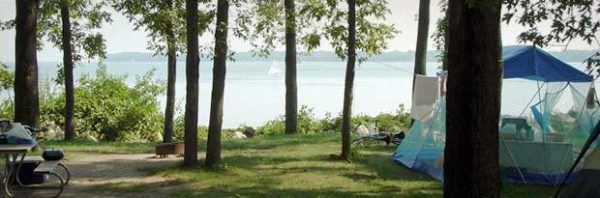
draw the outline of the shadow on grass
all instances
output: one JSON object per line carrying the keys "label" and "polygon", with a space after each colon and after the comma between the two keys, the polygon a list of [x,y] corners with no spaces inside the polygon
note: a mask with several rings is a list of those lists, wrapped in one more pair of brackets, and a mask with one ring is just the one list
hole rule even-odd
{"label": "shadow on grass", "polygon": [[322,154],[317,155],[301,156],[272,156],[268,155],[264,156],[258,155],[250,156],[252,155],[231,155],[223,157],[221,162],[224,164],[245,168],[254,168],[258,166],[270,165],[275,166],[290,162],[324,162],[322,163],[328,162],[328,155]]}
{"label": "shadow on grass", "polygon": [[[223,141],[223,150],[245,150],[249,149],[256,150],[271,150],[276,148],[283,147],[305,144],[316,144],[340,141],[339,135],[330,133],[325,133],[321,134],[299,135],[285,135],[263,136],[261,137],[238,140],[231,139]],[[201,141],[199,148],[205,148],[206,141]]]}
{"label": "shadow on grass", "polygon": [[146,193],[157,192],[162,191],[162,192],[171,190],[184,190],[180,188],[187,188],[184,186],[185,182],[174,180],[170,180],[168,181],[144,182],[145,181],[135,182],[121,182],[109,183],[96,186],[93,187],[88,190],[90,192],[96,192],[96,193],[100,192],[104,193],[109,192],[132,193],[142,193],[142,192]]}
{"label": "shadow on grass", "polygon": [[184,197],[441,197],[441,192],[431,191],[436,187],[429,187],[413,189],[389,188],[383,188],[367,191],[356,191],[351,189],[341,188],[329,188],[309,189],[281,188],[273,188],[272,185],[260,185],[260,186],[240,188],[233,188],[225,186],[211,187],[200,190],[195,190],[184,192],[177,195]]}
{"label": "shadow on grass", "polygon": [[105,160],[73,164],[66,163],[70,170],[73,179],[86,180],[112,180],[116,179],[139,178],[152,175],[145,170],[160,167],[167,167],[172,166],[173,162],[164,160],[140,159],[107,159]]}
{"label": "shadow on grass", "polygon": [[354,163],[361,165],[365,168],[374,172],[378,178],[389,180],[400,180],[423,181],[431,181],[433,180],[429,177],[394,163],[392,159],[391,160],[393,150],[389,149],[384,146],[379,146],[375,147],[364,147],[362,152],[368,152],[362,155],[362,158]]}
{"label": "shadow on grass", "polygon": [[[346,175],[346,177],[356,180],[371,180],[377,178],[387,179],[393,181],[433,181],[433,187],[439,189],[443,188],[443,184],[424,174],[394,163],[391,159],[391,153],[383,146],[371,146],[363,148],[363,151],[369,152],[369,154],[364,154],[362,159],[354,163],[363,165],[367,169],[374,171],[377,175],[376,177],[370,177],[362,175]],[[503,183],[501,190],[501,197],[553,197],[553,193],[555,192],[556,188],[550,186]]]}

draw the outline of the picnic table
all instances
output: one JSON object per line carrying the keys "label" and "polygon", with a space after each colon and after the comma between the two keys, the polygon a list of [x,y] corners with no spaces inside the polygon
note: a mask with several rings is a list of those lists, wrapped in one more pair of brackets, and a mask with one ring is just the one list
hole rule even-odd
{"label": "picnic table", "polygon": [[[56,189],[57,191],[54,197],[59,197],[70,180],[70,173],[66,165],[59,162],[61,160],[46,160],[41,156],[26,156],[29,151],[38,144],[0,144],[0,155],[5,155],[5,161],[4,172],[0,173],[0,185],[2,185],[1,189],[0,198],[4,193],[7,197],[11,197],[15,196],[12,187],[17,186],[21,189]],[[41,185],[37,183],[27,183],[27,181],[21,181],[21,166],[32,162],[37,163],[37,167],[33,170],[33,174],[42,174],[46,175],[46,180],[50,175],[58,180],[53,180],[55,184],[53,185]],[[62,169],[62,172],[57,171]],[[45,193],[49,193],[44,191],[43,191]]]}
{"label": "picnic table", "polygon": [[[13,182],[12,180],[16,178],[16,181],[19,186],[23,186],[18,176],[16,177],[11,177],[11,175],[16,175],[17,171],[19,170],[26,155],[32,148],[36,146],[36,144],[0,144],[0,155],[5,155],[5,161],[4,172],[0,176],[0,181],[2,185],[4,193],[9,197],[14,196],[10,189]],[[15,164],[10,162],[14,160]]]}

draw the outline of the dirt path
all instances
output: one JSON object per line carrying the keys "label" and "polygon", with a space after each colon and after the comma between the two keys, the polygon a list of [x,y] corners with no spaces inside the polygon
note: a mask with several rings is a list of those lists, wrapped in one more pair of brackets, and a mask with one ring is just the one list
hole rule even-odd
{"label": "dirt path", "polygon": [[[71,180],[61,197],[83,197],[87,198],[94,197],[167,197],[172,193],[182,186],[164,177],[151,175],[145,169],[172,165],[182,159],[173,157],[161,159],[153,157],[153,154],[91,154],[87,155],[78,155],[65,160],[71,172]],[[105,186],[112,183],[131,183],[135,185],[143,185],[152,188],[141,191],[137,190],[129,191],[126,189],[121,192],[112,192],[108,191],[104,188],[97,188],[100,186]],[[39,197],[40,193],[53,194],[49,192],[41,192],[25,195],[27,197]]]}

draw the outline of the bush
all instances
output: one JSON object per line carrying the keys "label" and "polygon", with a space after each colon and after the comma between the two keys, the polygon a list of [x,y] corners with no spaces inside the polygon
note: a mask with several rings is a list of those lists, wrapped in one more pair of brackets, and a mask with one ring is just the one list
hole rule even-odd
{"label": "bush", "polygon": [[[137,78],[134,87],[128,86],[125,82],[126,76],[108,74],[105,66],[99,66],[95,76],[84,75],[78,81],[78,85],[75,89],[75,97],[74,118],[76,137],[81,138],[97,138],[109,141],[158,141],[161,137],[163,116],[160,110],[159,103],[156,98],[164,91],[163,83],[152,80],[153,70],[145,75]],[[56,94],[51,94],[42,101],[41,110],[43,120],[48,120],[64,126],[63,116],[64,112],[64,91]]]}
{"label": "bush", "polygon": [[262,135],[276,135],[283,134],[285,131],[285,121],[284,117],[279,117],[277,118],[269,121],[262,126],[258,127],[258,133]]}
{"label": "bush", "polygon": [[375,116],[360,115],[353,118],[353,124],[355,128],[361,124],[368,125],[373,124],[377,126],[380,132],[391,132],[395,133],[401,130],[406,131],[410,126],[411,120],[410,115],[404,107],[403,105],[399,105],[399,108],[397,109],[395,114],[391,113],[381,113]]}
{"label": "bush", "polygon": [[[184,129],[185,131],[184,124],[184,120],[183,116],[179,116],[175,119],[174,130],[174,140],[177,141],[183,141],[184,139]],[[208,136],[208,127],[206,126],[199,126],[198,129],[198,133],[197,135],[198,139],[202,140],[206,140]],[[222,140],[226,140],[232,138],[234,130],[223,129],[221,135]]]}
{"label": "bush", "polygon": [[[356,128],[358,125],[363,124],[369,125],[374,124],[378,126],[381,132],[391,132],[395,133],[398,131],[402,130],[406,131],[410,125],[410,115],[404,107],[401,104],[395,113],[382,113],[376,116],[360,115],[352,117],[352,129]],[[335,117],[333,117],[331,113],[327,113],[324,118],[320,119],[315,118],[312,108],[302,106],[298,114],[298,132],[302,134],[306,134],[330,132],[334,132],[341,131],[342,122],[342,118],[341,114]],[[277,118],[269,121],[264,125],[258,128],[258,133],[262,135],[266,135],[283,134],[285,130],[285,119],[283,115]]]}

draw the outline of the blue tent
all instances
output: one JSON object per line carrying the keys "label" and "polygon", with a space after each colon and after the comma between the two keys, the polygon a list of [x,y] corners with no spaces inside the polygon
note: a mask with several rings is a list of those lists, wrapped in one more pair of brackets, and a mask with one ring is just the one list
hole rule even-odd
{"label": "blue tent", "polygon": [[548,53],[534,46],[517,45],[513,46],[508,46],[503,48],[504,72],[504,79],[517,78],[522,78],[532,80],[547,82],[589,82],[593,81],[593,77],[552,56]]}
{"label": "blue tent", "polygon": [[[599,108],[589,109],[584,106],[587,91],[577,91],[572,84],[589,84],[593,82],[593,77],[561,61],[547,53],[533,46],[509,46],[503,48],[504,74],[504,79],[518,78],[542,82],[537,93],[533,97],[525,109],[531,109],[535,122],[520,115],[516,117],[506,117],[501,124],[502,131],[500,135],[501,141],[499,150],[500,154],[500,164],[503,168],[502,177],[505,181],[519,183],[556,185],[564,178],[569,167],[572,163],[573,153],[581,147],[574,143],[579,136],[564,136],[567,141],[555,140],[550,126],[553,122],[552,111],[565,90],[569,87],[576,102],[573,109],[577,111],[576,123],[568,126],[578,126],[569,130],[587,135],[593,125],[585,123],[595,123],[600,117]],[[443,168],[445,140],[445,100],[442,96],[437,103],[430,119],[422,121],[415,121],[405,139],[395,152],[392,158],[396,163],[429,175],[437,180],[443,180]],[[539,126],[542,130],[537,133],[533,131],[532,126]],[[541,89],[545,84],[552,88],[545,88],[546,92],[542,94]],[[528,108],[534,99],[539,99],[539,102]],[[507,133],[503,130],[511,131],[513,133]],[[515,127],[504,128],[511,125]]]}

